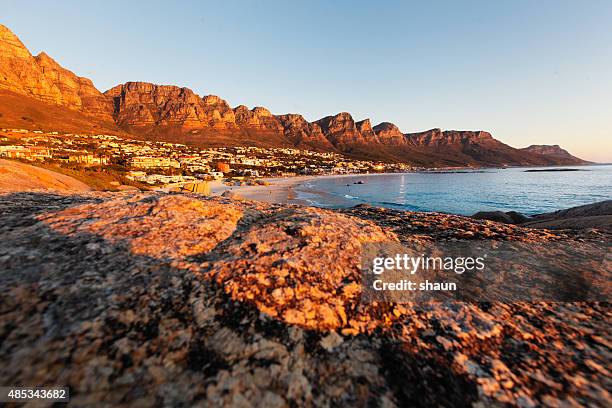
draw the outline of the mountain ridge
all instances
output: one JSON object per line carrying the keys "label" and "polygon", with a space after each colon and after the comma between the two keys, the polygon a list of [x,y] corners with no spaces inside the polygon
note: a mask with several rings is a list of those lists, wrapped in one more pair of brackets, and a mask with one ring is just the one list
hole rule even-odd
{"label": "mountain ridge", "polygon": [[0,24],[0,88],[34,97],[48,103],[64,106],[83,113],[92,115],[99,119],[107,121],[112,120],[110,101],[101,92],[96,89],[91,80],[76,75],[72,72],[64,68],[43,51],[34,57],[16,35],[4,26]]}
{"label": "mountain ridge", "polygon": [[569,164],[584,164],[584,160],[572,155],[566,150],[562,148],[558,145],[531,145],[527,147],[519,149],[526,152],[539,154],[544,156],[557,158],[563,160]]}
{"label": "mountain ridge", "polygon": [[[309,122],[301,115],[294,113],[275,115],[260,105],[251,109],[241,104],[233,108],[224,100],[216,95],[199,96],[189,88],[140,82],[128,82],[115,86],[103,93],[96,89],[92,81],[64,68],[44,52],[34,57],[14,33],[0,23],[0,89],[23,95],[51,105],[61,106],[87,116],[100,129],[121,130],[143,139],[193,143],[204,146],[254,145],[265,147],[294,147],[341,153],[354,158],[385,161],[400,161],[422,166],[478,166],[583,164],[587,162],[570,155],[545,153],[551,150],[516,149],[497,140],[488,132],[481,130],[472,131],[432,129],[420,132],[404,133],[392,122],[383,122],[374,126],[368,118],[356,122],[350,113],[342,112]],[[0,110],[9,112],[7,118],[0,117],[0,123],[19,123],[18,118],[11,118],[11,109],[0,94]],[[74,120],[68,112],[62,121]],[[36,123],[23,123],[27,127]]]}

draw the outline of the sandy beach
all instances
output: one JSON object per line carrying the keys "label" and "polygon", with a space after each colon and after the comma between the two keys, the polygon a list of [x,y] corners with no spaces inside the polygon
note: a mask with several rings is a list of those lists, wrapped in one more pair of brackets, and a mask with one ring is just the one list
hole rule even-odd
{"label": "sandy beach", "polygon": [[246,199],[274,203],[312,205],[308,200],[299,199],[295,189],[302,184],[310,180],[322,178],[334,178],[357,177],[361,176],[365,177],[374,175],[395,174],[393,173],[373,173],[371,174],[339,174],[308,176],[302,176],[271,178],[263,178],[262,180],[269,184],[267,186],[261,185],[250,186],[246,185],[240,186],[230,186],[226,185],[220,180],[209,182],[211,196],[218,196],[229,190]]}
{"label": "sandy beach", "polygon": [[273,178],[268,178],[262,179],[269,185],[257,185],[251,186],[247,185],[239,186],[229,186],[220,181],[216,181],[210,182],[210,191],[212,196],[220,195],[227,191],[231,191],[246,199],[275,203],[282,203],[308,205],[306,201],[298,199],[294,189],[297,186],[305,182],[314,178],[316,176],[297,176],[295,177]]}

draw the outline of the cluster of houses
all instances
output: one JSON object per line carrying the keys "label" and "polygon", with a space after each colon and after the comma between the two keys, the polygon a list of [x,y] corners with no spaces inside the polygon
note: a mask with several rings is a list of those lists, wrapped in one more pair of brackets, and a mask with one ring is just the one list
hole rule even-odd
{"label": "cluster of houses", "polygon": [[49,148],[42,146],[32,146],[10,145],[0,146],[0,157],[10,158],[15,159],[22,159],[31,161],[38,160],[43,161],[52,158],[51,152]]}
{"label": "cluster of houses", "polygon": [[70,135],[61,135],[57,132],[50,132],[46,133],[38,130],[30,131],[23,129],[0,129],[0,157],[26,160],[31,161],[52,161],[60,163],[73,163],[85,166],[98,166],[110,164],[110,156],[102,154],[97,154],[89,150],[90,143],[79,143],[69,138]]}
{"label": "cluster of houses", "polygon": [[0,157],[87,167],[114,165],[114,169],[124,169],[128,178],[154,185],[191,182],[201,180],[232,178],[237,179],[281,176],[360,173],[373,172],[393,172],[410,170],[410,166],[402,163],[393,164],[351,160],[339,154],[318,152],[293,148],[234,147],[218,148],[203,148],[183,144],[129,139],[107,134],[90,135],[53,132],[31,131],[24,129],[0,129]]}

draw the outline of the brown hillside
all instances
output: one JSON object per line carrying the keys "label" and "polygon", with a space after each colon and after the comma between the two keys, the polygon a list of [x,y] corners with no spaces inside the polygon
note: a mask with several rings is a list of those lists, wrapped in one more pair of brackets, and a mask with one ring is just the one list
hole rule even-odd
{"label": "brown hillside", "polygon": [[0,127],[29,129],[33,130],[38,129],[50,131],[97,133],[103,132],[124,133],[114,123],[101,121],[80,112],[55,104],[48,103],[32,97],[6,90],[0,89]]}

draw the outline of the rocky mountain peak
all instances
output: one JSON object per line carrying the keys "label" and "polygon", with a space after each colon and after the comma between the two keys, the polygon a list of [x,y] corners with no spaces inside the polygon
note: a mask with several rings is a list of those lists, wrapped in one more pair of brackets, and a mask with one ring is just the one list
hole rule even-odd
{"label": "rocky mountain peak", "polygon": [[296,114],[290,113],[289,114],[277,115],[277,116],[283,123],[287,123],[289,125],[297,125],[301,126],[303,125],[307,125],[308,123],[304,117],[300,114]]}
{"label": "rocky mountain peak", "polygon": [[126,82],[123,86],[123,90],[127,93],[141,93],[163,95],[177,95],[189,95],[194,94],[191,90],[187,88],[170,85],[159,85],[151,83],[145,82]]}
{"label": "rocky mountain peak", "polygon": [[238,105],[234,110],[237,125],[256,131],[267,132],[283,132],[283,127],[278,118],[271,114],[268,109],[261,107],[256,107],[250,110],[245,105]]}
{"label": "rocky mountain peak", "polygon": [[466,131],[450,130],[442,132],[442,138],[448,143],[472,143],[485,141],[493,139],[490,133],[483,131]]}
{"label": "rocky mountain peak", "polygon": [[374,131],[373,131],[370,119],[365,119],[356,123],[357,130],[361,133],[361,136],[365,139],[366,143],[369,142],[374,142],[378,143],[378,139]]}
{"label": "rocky mountain peak", "polygon": [[351,114],[347,112],[341,112],[331,117],[336,121],[341,122],[354,122],[353,118]]}
{"label": "rocky mountain peak", "polygon": [[27,59],[32,57],[30,53],[23,43],[19,39],[9,28],[1,24],[0,25],[0,57],[4,57],[9,56],[14,58],[18,58]]}
{"label": "rocky mountain peak", "polygon": [[44,64],[46,65],[59,67],[60,66],[54,59],[49,56],[46,52],[43,51],[34,57],[39,63],[40,64]]}
{"label": "rocky mountain peak", "polygon": [[121,95],[124,86],[123,84],[119,84],[111,88],[104,92],[104,95],[111,98],[117,97]]}
{"label": "rocky mountain peak", "polygon": [[355,131],[356,129],[355,123],[352,117],[348,112],[342,112],[332,116],[328,116],[318,120],[315,123],[319,124],[325,133],[331,133],[343,130],[348,130]]}
{"label": "rocky mountain peak", "polygon": [[372,127],[370,119],[364,119],[364,120],[356,122],[356,125],[359,131],[362,132],[373,132]]}
{"label": "rocky mountain peak", "polygon": [[570,164],[584,164],[588,162],[572,155],[566,150],[555,144],[556,145],[531,145],[528,147],[519,150],[526,152],[532,153],[544,156],[550,158],[562,160]]}
{"label": "rocky mountain peak", "polygon": [[311,131],[311,129],[318,129],[318,133],[322,131],[319,125],[315,123],[310,123],[300,114],[284,114],[282,115],[278,115],[276,116],[283,125],[287,130],[300,130],[307,133]]}
{"label": "rocky mountain peak", "polygon": [[403,135],[399,128],[394,124],[389,122],[381,122],[381,123],[373,127],[373,129],[377,134],[386,133],[396,134]]}
{"label": "rocky mountain peak", "polygon": [[112,107],[111,102],[99,92],[88,79],[79,77],[72,72],[64,68],[44,52],[42,52],[34,58],[23,44],[7,27],[0,25],[0,87],[19,94],[23,94],[46,102],[62,106],[94,116],[99,119],[111,121]]}
{"label": "rocky mountain peak", "polygon": [[533,151],[537,151],[541,153],[567,153],[567,151],[561,148],[559,145],[555,144],[556,145],[531,145],[524,149],[527,149]]}
{"label": "rocky mountain peak", "polygon": [[253,114],[259,117],[271,117],[273,116],[269,110],[263,107],[258,107],[260,106],[253,108]]}
{"label": "rocky mountain peak", "polygon": [[218,105],[222,104],[227,105],[226,101],[219,97],[220,96],[212,95],[207,95],[202,98],[203,101],[205,105],[209,106],[214,105]]}
{"label": "rocky mountain peak", "polygon": [[286,114],[276,116],[284,128],[284,135],[297,146],[303,145],[320,149],[333,149],[333,147],[322,131],[320,126],[316,123],[309,123],[301,114]]}
{"label": "rocky mountain peak", "polygon": [[158,85],[150,83],[140,82],[129,82],[124,85],[123,92],[125,98],[135,98],[143,103],[147,103],[152,102],[159,106],[167,102],[178,103],[199,104],[203,103],[201,98],[188,88],[169,85]]}
{"label": "rocky mountain peak", "polygon": [[375,137],[373,131],[367,131],[368,125],[365,121],[360,122],[360,127],[366,130],[365,134],[360,131],[358,126],[355,122],[350,114],[345,111],[333,116],[328,116],[318,120],[315,123],[319,125],[327,138],[334,146],[340,146],[360,144],[367,144],[369,138],[373,142]]}
{"label": "rocky mountain peak", "polygon": [[254,116],[247,106],[243,105],[239,105],[233,109],[235,114],[236,120],[237,123],[243,125],[254,124],[255,121]]}
{"label": "rocky mountain peak", "polygon": [[395,124],[388,122],[383,122],[373,127],[373,130],[376,134],[381,143],[386,144],[398,145],[406,143],[405,137],[400,130]]}
{"label": "rocky mountain peak", "polygon": [[121,125],[139,127],[155,125],[178,125],[190,128],[195,127],[206,117],[205,103],[191,89],[169,85],[159,85],[143,82],[128,82],[124,84],[107,91],[106,95],[113,98],[116,121]]}
{"label": "rocky mountain peak", "polygon": [[425,146],[445,145],[456,144],[476,143],[485,142],[488,140],[494,140],[490,133],[482,131],[463,131],[453,130],[443,131],[437,127],[424,132],[406,134],[406,136],[413,144]]}

